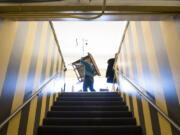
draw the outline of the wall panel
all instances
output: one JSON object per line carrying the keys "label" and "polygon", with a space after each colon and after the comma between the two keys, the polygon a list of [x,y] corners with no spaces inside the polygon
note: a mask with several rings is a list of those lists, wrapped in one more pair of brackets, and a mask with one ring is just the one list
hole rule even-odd
{"label": "wall panel", "polygon": [[[180,85],[179,79],[180,73],[180,60],[179,62],[180,54],[180,46],[179,48],[180,40],[180,32],[178,28],[180,28],[180,22],[178,17],[174,17],[167,20],[161,21],[131,21],[126,32],[124,40],[119,54],[118,65],[120,72],[127,76],[130,80],[140,87],[143,88],[143,92],[156,104],[171,118],[178,124],[180,125]],[[175,129],[149,104],[130,86],[121,79],[120,80],[120,87],[121,91],[126,94],[126,97],[132,98],[133,102],[133,111],[138,123],[138,119],[140,120],[140,124],[143,129],[143,133],[149,135],[175,135],[179,134],[176,129]],[[125,65],[128,65],[126,69],[123,71]],[[124,71],[129,71],[128,73]]]}
{"label": "wall panel", "polygon": [[[159,82],[161,82],[160,77],[157,61],[155,53],[154,44],[153,45],[152,35],[149,24],[149,22],[142,22],[141,24],[144,29],[143,30],[142,28],[143,32],[145,43],[146,52],[148,60],[147,60],[149,64],[149,68],[151,76],[151,78],[153,81],[154,85],[149,88],[153,91],[155,100],[156,100],[156,104],[167,114],[167,109],[165,101],[162,87]],[[168,122],[158,114],[158,118],[159,122],[158,122],[160,127],[160,131],[162,135],[165,134],[171,134],[171,130]],[[156,126],[158,126],[157,123]],[[158,88],[158,92],[157,90]]]}
{"label": "wall panel", "polygon": [[[16,88],[13,100],[11,111],[12,114],[16,109],[19,106],[23,103],[24,96],[26,85],[26,84],[28,77],[28,73],[30,65],[34,43],[33,45],[35,32],[36,27],[36,23],[30,23],[28,28],[28,32],[25,41],[26,39],[26,41],[23,52],[21,61],[20,66]],[[13,119],[9,123],[8,129],[8,133],[6,133],[10,135],[14,133],[16,134],[18,133],[18,129],[20,120],[21,112]],[[15,118],[16,123],[17,124],[14,124],[14,120]],[[13,127],[13,125],[16,125],[16,127]],[[30,42],[29,39],[32,39]]]}
{"label": "wall panel", "polygon": [[[2,93],[2,89],[4,82],[7,70],[7,68],[9,60],[13,46],[13,45],[15,38],[18,25],[18,23],[16,22],[9,22],[5,21],[1,23],[3,24],[2,25],[0,31],[0,36],[2,39],[6,39],[7,36],[8,38],[8,40],[0,40],[0,50],[7,50],[5,51],[1,51],[0,56],[1,65],[0,68],[0,95],[0,97]],[[11,31],[10,33],[8,32]]]}
{"label": "wall panel", "polygon": [[[2,20],[0,23],[0,63],[1,61],[0,70],[0,104],[1,108],[0,115],[0,123],[12,113],[30,97],[41,86],[52,76],[58,72],[62,72],[60,77],[63,78],[63,66],[62,58],[58,50],[49,22],[21,21],[8,21]],[[31,135],[36,134],[38,125],[43,123],[42,121],[53,102],[53,96],[56,94],[51,90],[55,90],[50,83],[47,87],[46,86],[38,97],[37,97],[13,118],[0,132],[1,135],[26,135],[24,134]]]}
{"label": "wall panel", "polygon": [[2,21],[1,19],[0,22],[0,28],[1,30]]}

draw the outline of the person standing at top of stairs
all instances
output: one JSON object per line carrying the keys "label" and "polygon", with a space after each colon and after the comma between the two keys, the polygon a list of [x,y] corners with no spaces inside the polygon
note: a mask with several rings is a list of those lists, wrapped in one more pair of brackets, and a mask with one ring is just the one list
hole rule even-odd
{"label": "person standing at top of stairs", "polygon": [[94,69],[93,65],[90,61],[90,59],[87,59],[86,61],[81,58],[80,61],[84,66],[84,75],[83,90],[85,92],[87,92],[88,87],[90,90],[95,92],[94,85],[93,87],[94,83]]}
{"label": "person standing at top of stairs", "polygon": [[114,72],[113,65],[114,67],[115,58],[110,58],[112,59],[109,59],[107,63],[108,63],[108,65],[106,73],[107,83],[114,83],[115,81],[114,76]]}

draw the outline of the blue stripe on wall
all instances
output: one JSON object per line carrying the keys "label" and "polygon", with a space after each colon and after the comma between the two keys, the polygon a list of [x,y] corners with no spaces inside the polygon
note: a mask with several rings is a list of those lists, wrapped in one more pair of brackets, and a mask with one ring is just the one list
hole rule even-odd
{"label": "blue stripe on wall", "polygon": [[[137,83],[138,81],[138,76],[136,63],[135,56],[134,51],[135,53],[134,48],[133,38],[132,36],[131,25],[129,25],[128,31],[127,35],[128,33],[129,41],[129,51],[131,52],[129,52],[131,55],[130,59],[131,59],[132,66],[133,78],[130,78],[134,80],[132,81],[136,81],[135,83],[139,84]],[[145,123],[143,115],[143,108],[141,98],[138,93],[136,93],[137,105],[138,109],[138,113],[140,121],[140,122],[142,129],[143,135],[146,135]]]}
{"label": "blue stripe on wall", "polygon": [[1,122],[10,115],[12,104],[14,96],[14,92],[15,92],[18,75],[20,66],[21,59],[25,43],[26,38],[23,38],[22,39],[22,35],[25,37],[26,37],[27,32],[28,28],[28,23],[26,22],[22,22],[18,24],[20,25],[19,26],[16,35],[14,43],[11,54],[8,66],[7,71],[4,82],[2,90],[2,94],[0,100],[0,105],[2,110],[3,108],[3,112],[0,112],[0,122]]}
{"label": "blue stripe on wall", "polygon": [[129,49],[131,56],[130,60],[131,59],[132,66],[133,78],[131,78],[135,81],[137,81],[137,70],[135,58],[134,53],[134,47],[132,34],[131,29],[131,25],[129,25],[128,32],[127,32],[129,39],[129,47],[130,45]]}
{"label": "blue stripe on wall", "polygon": [[[145,83],[145,89],[147,90],[146,92],[150,99],[154,102],[155,102],[154,92],[152,90],[152,83],[149,82],[153,82],[151,76],[149,68],[148,60],[145,47],[145,43],[142,30],[141,23],[142,22],[136,22],[136,27],[137,33],[135,33],[139,36],[137,36],[139,41],[140,55],[142,63],[143,76],[144,80],[143,80]],[[160,130],[158,118],[157,111],[149,104],[148,103],[150,110],[150,114],[152,122],[152,127],[154,135],[160,135]]]}
{"label": "blue stripe on wall", "polygon": [[129,77],[129,71],[128,62],[127,64],[128,61],[127,56],[126,45],[124,41],[122,50],[124,53],[124,61],[126,62],[125,66],[126,72],[126,76]]}
{"label": "blue stripe on wall", "polygon": [[[127,58],[126,45],[124,41],[122,48],[121,48],[124,55],[124,61],[127,61]],[[124,75],[129,77],[129,69],[127,68],[129,68],[127,63],[123,65],[126,66],[124,68],[126,72],[126,73],[123,72]],[[126,99],[126,94],[128,94],[124,92],[122,96],[123,96],[125,103],[127,102]],[[132,105],[131,108],[132,110]],[[123,61],[123,63],[124,63],[124,62]],[[130,98],[131,98],[131,97],[130,96]],[[131,104],[130,103],[130,105],[131,105]]]}
{"label": "blue stripe on wall", "polygon": [[[32,97],[32,93],[34,84],[35,74],[37,62],[37,57],[40,50],[40,38],[42,31],[42,22],[39,22],[37,25],[37,27],[35,35],[34,45],[33,52],[31,60],[30,68],[29,70],[27,82],[25,91],[24,102],[29,98],[30,98],[31,95]],[[21,114],[21,118],[20,125],[19,127],[22,127],[20,128],[19,129],[19,135],[26,133],[28,118],[29,110],[30,104],[28,104],[23,110]]]}
{"label": "blue stripe on wall", "polygon": [[58,72],[59,61],[60,57],[59,59],[60,55],[59,57],[59,52],[56,53],[58,53],[57,56],[57,63],[56,68],[56,72]]}
{"label": "blue stripe on wall", "polygon": [[3,22],[4,21],[0,20],[0,29],[1,31],[1,27]]}
{"label": "blue stripe on wall", "polygon": [[53,70],[54,62],[55,54],[56,44],[54,40],[53,45],[53,49],[52,53],[51,62],[50,75],[51,77],[53,74]]}
{"label": "blue stripe on wall", "polygon": [[[64,70],[63,65],[64,67],[63,61],[62,64],[59,66],[61,66],[60,69],[60,75],[63,75],[63,68]],[[62,58],[61,57],[61,59],[62,59]]]}
{"label": "blue stripe on wall", "polygon": [[138,113],[141,127],[142,127],[142,131],[143,135],[147,135],[146,134],[145,122],[144,117],[145,117],[143,113],[143,108],[142,101],[141,97],[142,98],[137,92],[136,96],[138,109]]}
{"label": "blue stripe on wall", "polygon": [[[48,111],[49,107],[50,93],[48,89],[47,96],[45,109],[45,113]],[[48,34],[49,38],[48,37],[46,42],[50,48],[50,30],[52,29],[49,27],[48,26],[49,32]],[[51,76],[51,70],[52,66],[50,63],[49,67],[50,65],[50,71],[49,76]],[[51,64],[52,62],[53,60],[54,62],[54,57],[51,57]],[[51,55],[55,56],[53,55],[55,55],[54,52],[54,50]],[[53,49],[54,47],[55,49],[54,44],[51,44],[52,45],[53,45]],[[48,52],[47,51],[47,53],[48,53]]]}
{"label": "blue stripe on wall", "polygon": [[[42,95],[43,97],[42,93],[40,93],[38,99],[36,114],[34,128],[34,134],[38,133],[37,132],[37,130],[40,120],[41,109],[42,103]],[[40,85],[43,84],[43,83],[45,80],[46,69],[48,52],[50,44],[47,44],[45,45],[44,56],[41,75],[40,81]],[[50,26],[48,26],[47,34],[46,41],[50,36]]]}
{"label": "blue stripe on wall", "polygon": [[176,15],[178,16],[174,16],[174,20],[176,25],[176,29],[178,33],[179,38],[180,40],[180,15]]}
{"label": "blue stripe on wall", "polygon": [[[126,46],[127,48],[127,44],[124,42],[123,41],[122,51],[123,51],[125,55],[124,54],[125,58],[124,61],[128,61],[127,56],[127,52],[128,54],[127,50]],[[133,113],[134,108],[133,107],[133,105],[132,94],[129,94],[130,110],[131,109]],[[127,66],[126,71],[127,76],[126,74],[126,76],[130,77],[129,70],[130,67],[127,65],[126,68]],[[123,94],[127,94],[129,93],[125,93]],[[124,48],[124,49],[123,50],[123,48]],[[123,84],[122,83],[122,85],[123,85]]]}
{"label": "blue stripe on wall", "polygon": [[160,75],[161,81],[163,88],[163,90],[166,101],[168,111],[168,115],[176,122],[180,124],[180,115],[175,115],[178,114],[180,108],[179,106],[178,99],[174,82],[171,70],[168,59],[167,53],[165,49],[165,47],[159,22],[150,22],[150,24],[152,32],[152,36],[154,44],[156,56],[157,56],[157,60],[159,68]]}
{"label": "blue stripe on wall", "polygon": [[33,52],[33,54],[31,59],[30,70],[29,70],[27,82],[29,82],[26,85],[25,95],[24,100],[25,101],[30,97],[32,96],[33,87],[34,83],[36,68],[37,63],[37,59],[40,49],[40,39],[42,31],[42,22],[39,22],[37,25],[36,33],[35,38]]}
{"label": "blue stripe on wall", "polygon": [[[123,67],[124,66],[120,65],[121,69],[120,67],[120,72],[123,73],[124,73]],[[122,54],[118,57],[120,57],[120,64],[122,61]]]}
{"label": "blue stripe on wall", "polygon": [[147,90],[146,92],[151,99],[153,100],[155,99],[154,96],[154,92],[152,90],[152,86],[151,82],[152,82],[151,74],[149,68],[148,60],[145,47],[145,43],[143,34],[141,24],[141,22],[137,22],[135,23],[136,25],[136,32],[137,32],[136,34],[138,38],[139,44],[140,45],[138,45],[140,49],[139,48],[142,65],[143,77],[143,79],[145,85],[145,89]]}

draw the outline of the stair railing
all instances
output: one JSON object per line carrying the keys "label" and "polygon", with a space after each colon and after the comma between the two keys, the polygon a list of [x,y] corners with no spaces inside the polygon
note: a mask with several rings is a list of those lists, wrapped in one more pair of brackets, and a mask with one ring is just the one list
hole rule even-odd
{"label": "stair railing", "polygon": [[152,102],[151,99],[150,99],[146,96],[147,95],[142,92],[147,90],[145,90],[134,83],[121,73],[118,70],[117,64],[118,56],[120,53],[123,43],[124,39],[125,39],[125,35],[127,31],[129,24],[129,20],[126,24],[122,38],[121,43],[120,41],[120,46],[117,54],[116,54],[114,66],[116,81],[119,82],[118,79],[119,81],[119,75],[123,78],[134,87],[137,91],[150,105],[154,107],[156,111],[162,115],[166,120],[180,132],[180,126],[176,123],[166,114],[165,113],[160,107]]}
{"label": "stair railing", "polygon": [[[15,115],[19,112],[29,103],[37,96],[39,95],[39,94],[43,89],[47,85],[54,79],[59,75],[61,75],[61,72],[63,71],[59,72],[58,72],[50,78],[37,90],[36,91],[27,101],[20,106],[7,118],[0,124],[0,130],[15,116],[17,116]],[[56,44],[60,55],[62,59],[62,61],[64,64],[64,68],[66,69],[64,58],[62,54],[58,40],[56,34],[52,21],[49,21],[49,22],[53,35],[55,39]]]}
{"label": "stair railing", "polygon": [[0,131],[15,115],[16,117],[16,113],[17,114],[29,103],[37,96],[38,96],[43,89],[45,87],[53,80],[61,73],[58,72],[54,75],[47,81],[37,90],[35,90],[36,92],[25,102],[20,106],[7,118],[0,124]]}
{"label": "stair railing", "polygon": [[180,126],[173,121],[168,115],[163,112],[165,111],[161,111],[163,110],[157,105],[152,102],[151,99],[150,99],[142,92],[145,91],[143,88],[141,88],[135,84],[125,76],[117,70],[117,72],[116,70],[117,74],[124,78],[127,82],[131,84],[137,91],[149,104],[155,108],[158,113],[159,113],[172,125],[179,131],[180,131]]}

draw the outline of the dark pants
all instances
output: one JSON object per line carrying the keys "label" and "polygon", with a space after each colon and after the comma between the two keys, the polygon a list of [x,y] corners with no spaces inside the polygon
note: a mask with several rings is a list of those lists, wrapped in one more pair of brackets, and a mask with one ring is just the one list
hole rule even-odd
{"label": "dark pants", "polygon": [[88,88],[92,91],[95,91],[94,87],[93,89],[94,79],[92,77],[86,76],[85,75],[83,86],[83,91],[86,92],[87,92],[87,88]]}

